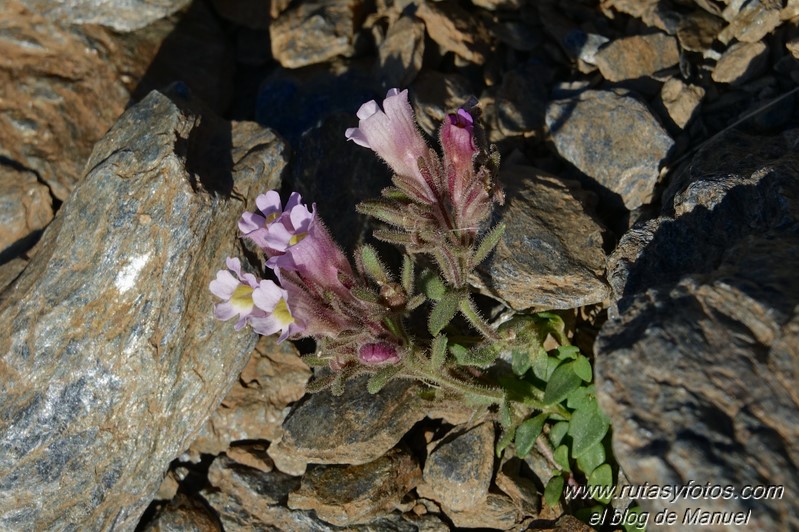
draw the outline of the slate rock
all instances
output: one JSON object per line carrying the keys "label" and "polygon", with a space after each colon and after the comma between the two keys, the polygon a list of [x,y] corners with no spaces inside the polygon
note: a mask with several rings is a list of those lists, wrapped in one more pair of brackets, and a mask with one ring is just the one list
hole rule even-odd
{"label": "slate rock", "polygon": [[183,494],[179,494],[157,513],[156,517],[143,528],[143,532],[222,532],[221,525],[213,512],[201,501]]}
{"label": "slate rock", "polygon": [[673,122],[680,128],[684,128],[697,113],[702,100],[705,94],[705,89],[700,86],[688,84],[678,78],[671,78],[662,85],[660,96],[662,102]]}
{"label": "slate rock", "polygon": [[445,52],[452,52],[466,61],[477,64],[481,64],[485,62],[489,47],[490,35],[487,29],[480,19],[454,2],[447,0],[439,2],[431,3],[423,2],[417,8],[416,15],[424,21],[429,37]]}
{"label": "slate rock", "polygon": [[402,497],[415,487],[421,479],[421,470],[415,458],[407,451],[397,447],[377,459],[366,464],[351,466],[316,466],[309,469],[303,478],[300,488],[289,494],[288,505],[290,509],[313,510],[319,518],[326,522],[339,526],[367,523],[394,510],[400,503]]}
{"label": "slate rock", "polygon": [[551,102],[547,109],[546,122],[559,155],[610,192],[618,194],[628,210],[635,209],[651,201],[653,190],[659,175],[659,168],[673,145],[673,141],[645,105],[629,93],[617,89],[608,91],[587,90],[574,97]]}
{"label": "slate rock", "polygon": [[119,32],[130,32],[144,27],[159,19],[166,17],[178,11],[190,3],[190,0],[160,0],[156,1],[148,0],[23,0],[26,7],[32,11],[43,15],[50,20],[62,24],[97,24],[109,27]]}
{"label": "slate rock", "polygon": [[44,229],[54,216],[52,198],[47,187],[40,183],[33,172],[24,170],[0,163],[0,263],[9,260],[31,246],[39,232]]}
{"label": "slate rock", "polygon": [[635,79],[645,76],[649,76],[659,71],[677,64],[679,60],[679,53],[676,38],[662,33],[655,33],[646,35],[637,35],[615,39],[597,51],[595,55],[595,63],[606,80],[614,82]]}
{"label": "slate rock", "polygon": [[492,476],[495,434],[493,422],[485,422],[465,430],[454,429],[454,433],[447,435],[428,455],[424,468],[424,483],[417,487],[418,495],[437,501],[446,511],[462,512],[474,508],[486,500]]}
{"label": "slate rock", "polygon": [[742,42],[730,46],[722,55],[716,64],[711,75],[712,79],[718,83],[742,84],[761,74],[767,65],[768,53],[768,47],[762,42],[748,43]]}
{"label": "slate rock", "polygon": [[81,36],[60,28],[38,15],[30,12],[17,0],[0,1],[0,18],[3,28],[0,32],[0,160],[9,162],[21,170],[36,173],[49,188],[56,199],[64,200],[80,178],[83,168],[95,142],[104,134],[122,112],[130,95],[111,64],[103,61],[94,44],[85,42]]}
{"label": "slate rock", "polygon": [[425,48],[425,25],[418,19],[411,16],[403,16],[390,25],[385,37],[378,49],[378,56],[381,80],[386,88],[405,88],[416,78],[421,69]]}
{"label": "slate rock", "polygon": [[208,284],[227,255],[237,255],[236,222],[245,206],[265,187],[278,186],[286,158],[283,145],[273,134],[254,125],[228,124],[185,103],[177,90],[172,100],[157,92],[128,110],[95,147],[81,182],[42,237],[40,248],[19,279],[4,293],[0,309],[0,383],[0,527],[8,529],[79,528],[87,527],[132,529],[159,486],[168,464],[181,452],[236,379],[255,343],[255,335],[214,320]]}
{"label": "slate rock", "polygon": [[425,417],[424,408],[419,397],[420,385],[409,385],[407,381],[397,380],[390,383],[377,394],[369,394],[366,388],[366,379],[362,377],[348,381],[341,396],[337,397],[326,391],[307,396],[305,400],[295,405],[283,425],[284,432],[281,440],[272,445],[280,451],[293,455],[309,463],[324,464],[363,464],[375,460],[395,446],[414,424]]}
{"label": "slate rock", "polygon": [[560,309],[575,308],[604,301],[609,295],[609,288],[604,280],[605,256],[603,249],[602,227],[587,213],[580,201],[589,201],[590,196],[583,192],[576,182],[565,182],[532,167],[520,166],[506,166],[501,169],[500,180],[505,190],[506,204],[499,211],[497,223],[506,222],[507,228],[495,251],[478,269],[479,276],[469,280],[487,293],[503,300],[515,310],[536,309]]}
{"label": "slate rock", "polygon": [[218,408],[202,427],[197,438],[191,445],[191,449],[200,453],[215,455],[227,450],[231,442],[246,440],[265,440],[270,441],[280,438],[281,426],[286,414],[288,405],[302,398],[305,391],[305,384],[312,373],[300,358],[295,347],[288,342],[278,345],[275,336],[260,337],[255,350],[240,376]]}
{"label": "slate rock", "polygon": [[285,68],[297,68],[327,61],[339,56],[349,57],[355,53],[354,43],[357,27],[360,22],[361,0],[314,0],[297,3],[279,15],[270,25],[270,34],[273,57]]}
{"label": "slate rock", "polygon": [[[710,479],[713,484],[734,486],[738,491],[746,485],[782,485],[786,493],[799,490],[797,478],[799,412],[794,392],[798,381],[799,339],[799,287],[794,280],[799,261],[799,160],[795,154],[799,131],[793,130],[774,137],[756,137],[736,132],[727,132],[700,150],[666,193],[662,216],[636,227],[623,238],[610,263],[618,304],[597,338],[597,394],[614,427],[614,453],[633,484],[683,484],[689,479]],[[748,526],[763,530],[794,529],[799,521],[790,503],[784,499],[735,499],[703,499],[699,506],[706,511],[752,511]],[[697,501],[682,498],[668,508],[679,513],[697,506]],[[664,508],[658,501],[639,501],[646,510],[659,511]],[[688,524],[674,530],[689,530]]]}

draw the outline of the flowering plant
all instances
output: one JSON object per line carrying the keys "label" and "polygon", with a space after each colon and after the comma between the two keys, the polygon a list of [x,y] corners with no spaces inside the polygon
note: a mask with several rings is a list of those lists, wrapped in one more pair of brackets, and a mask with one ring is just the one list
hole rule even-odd
{"label": "flowering plant", "polygon": [[[256,198],[257,211],[244,213],[239,222],[240,233],[262,251],[275,280],[264,280],[242,271],[239,259],[231,258],[210,285],[211,292],[223,301],[215,305],[215,316],[223,321],[238,315],[237,330],[247,325],[261,335],[280,333],[279,341],[311,336],[317,343],[317,353],[304,358],[313,366],[328,366],[332,371],[318,377],[309,385],[312,392],[332,386],[333,393],[341,393],[345,382],[355,375],[369,373],[368,390],[374,394],[394,378],[414,378],[432,387],[437,394],[461,396],[473,406],[490,410],[506,430],[496,449],[500,452],[512,443],[520,457],[539,445],[560,473],[550,481],[548,500],[557,500],[565,482],[578,483],[576,470],[590,483],[609,483],[610,468],[605,459],[608,419],[599,411],[593,391],[591,363],[568,340],[563,320],[556,314],[515,315],[497,327],[480,314],[467,282],[479,264],[488,257],[503,236],[505,225],[490,226],[493,207],[505,201],[497,180],[500,155],[486,143],[475,101],[446,117],[439,131],[440,154],[429,147],[417,128],[406,90],[391,89],[381,105],[371,100],[358,109],[359,126],[345,130],[346,138],[375,152],[393,171],[392,185],[384,189],[380,198],[362,202],[356,209],[392,227],[374,231],[375,238],[404,248],[402,271],[396,277],[385,267],[370,244],[358,248],[353,265],[333,240],[313,205],[309,209],[297,192],[291,194],[284,207],[277,191],[269,191]],[[427,334],[409,333],[408,320],[427,309]],[[457,315],[464,317],[472,332],[458,326]],[[432,265],[417,272],[417,262]]]}

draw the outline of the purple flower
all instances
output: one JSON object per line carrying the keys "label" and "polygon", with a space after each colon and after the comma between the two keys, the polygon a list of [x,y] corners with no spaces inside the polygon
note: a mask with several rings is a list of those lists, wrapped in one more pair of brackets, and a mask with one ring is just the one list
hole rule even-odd
{"label": "purple flower", "polygon": [[387,163],[396,174],[415,178],[427,200],[434,202],[436,197],[431,186],[420,171],[418,163],[419,158],[427,159],[429,149],[417,128],[412,109],[408,101],[408,89],[401,92],[394,87],[388,91],[382,110],[374,100],[367,102],[361,106],[357,113],[360,127],[347,129],[345,133],[347,139],[372,150]]}
{"label": "purple flower", "polygon": [[[259,286],[259,282],[253,274],[241,272],[241,265],[239,259],[227,257],[226,263],[228,270],[220,270],[215,279],[209,285],[210,292],[225,301],[214,305],[214,317],[224,322],[236,315],[240,318],[235,327],[236,331],[242,329],[253,316],[258,314],[258,310],[255,306],[252,295],[254,290]],[[236,273],[236,278],[230,273]]]}
{"label": "purple flower", "polygon": [[290,336],[303,331],[304,327],[293,315],[288,303],[289,293],[271,280],[263,280],[253,292],[252,297],[254,303],[264,314],[251,318],[251,326],[255,332],[264,336],[273,334],[279,331],[282,332],[277,342],[281,342]]}
{"label": "purple flower", "polygon": [[396,347],[386,342],[373,342],[362,345],[359,349],[358,357],[361,362],[366,365],[394,364],[400,360]]}
{"label": "purple flower", "polygon": [[449,196],[455,203],[462,193],[468,187],[468,183],[474,179],[474,156],[478,151],[473,138],[473,117],[463,109],[459,109],[457,114],[448,114],[440,130],[440,141],[442,149],[445,169],[447,175]]}
{"label": "purple flower", "polygon": [[[257,213],[245,212],[240,219],[238,226],[244,237],[248,238],[267,253],[276,251],[270,247],[270,240],[269,236],[270,228],[275,226],[274,222],[280,219],[284,212],[278,191],[271,190],[256,197]],[[301,197],[297,192],[291,194],[286,205],[286,212],[299,204]]]}

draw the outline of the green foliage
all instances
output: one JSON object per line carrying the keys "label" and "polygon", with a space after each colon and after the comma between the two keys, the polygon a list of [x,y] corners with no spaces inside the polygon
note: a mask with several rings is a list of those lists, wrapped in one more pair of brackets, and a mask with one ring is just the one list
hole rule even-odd
{"label": "green foliage", "polygon": [[380,260],[376,251],[371,245],[362,245],[360,248],[360,264],[362,267],[365,274],[379,284],[389,283],[390,277],[385,267]]}
{"label": "green foliage", "polygon": [[428,328],[431,335],[435,336],[445,327],[450,323],[457,313],[459,304],[464,295],[461,292],[451,291],[446,293],[438,300],[429,316],[428,323]]}
{"label": "green foliage", "polygon": [[401,364],[395,365],[388,365],[381,368],[372,375],[368,381],[367,386],[368,391],[371,395],[377,393],[396,376],[401,372],[402,368]]}
{"label": "green foliage", "polygon": [[447,336],[438,334],[440,335],[435,337],[431,345],[430,367],[435,370],[440,370],[446,361],[447,351]]}
{"label": "green foliage", "polygon": [[516,452],[517,456],[522,458],[528,454],[532,449],[536,440],[543,430],[544,424],[548,417],[547,413],[542,413],[521,423],[516,430],[515,438]]}
{"label": "green foliage", "polygon": [[506,229],[506,224],[502,223],[494,227],[481,241],[475,253],[472,258],[473,267],[479,265],[482,261],[486,259],[499,242],[503,235]]}
{"label": "green foliage", "polygon": [[577,374],[574,369],[574,362],[568,362],[559,365],[551,375],[545,389],[543,403],[549,405],[561,402],[572,392],[580,386],[583,381]]}
{"label": "green foliage", "polygon": [[544,500],[548,506],[554,506],[559,502],[564,486],[564,477],[561,475],[556,475],[551,478],[547,484],[544,491]]}

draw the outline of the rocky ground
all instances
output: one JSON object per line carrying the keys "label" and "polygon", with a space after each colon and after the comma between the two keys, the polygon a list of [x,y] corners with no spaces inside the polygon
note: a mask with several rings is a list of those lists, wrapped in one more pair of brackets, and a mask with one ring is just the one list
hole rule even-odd
{"label": "rocky ground", "polygon": [[[316,205],[340,242],[351,248],[371,232],[353,206],[377,195],[390,176],[380,161],[343,138],[360,104],[394,87],[408,87],[420,125],[431,135],[444,115],[474,95],[480,100],[490,140],[500,148],[506,204],[496,215],[509,229],[474,283],[488,297],[514,310],[557,310],[572,324],[576,341],[594,360],[600,402],[613,422],[613,449],[627,484],[783,485],[783,499],[678,500],[670,510],[752,511],[749,525],[760,530],[799,529],[794,497],[799,493],[799,166],[796,91],[799,74],[799,2],[792,0],[459,0],[272,0],[112,0],[6,0],[0,3],[0,474],[0,529],[239,530],[446,530],[455,528],[585,530],[572,505],[543,506],[540,495],[552,472],[552,461],[535,452],[525,460],[494,456],[495,424],[455,404],[429,404],[408,383],[397,383],[370,397],[363,386],[349,386],[343,396],[304,393],[312,371],[298,358],[308,345],[278,344],[213,320],[207,286],[226,256],[241,254],[235,220],[266,189],[298,190]],[[644,511],[661,511],[661,500],[638,500]]]}

